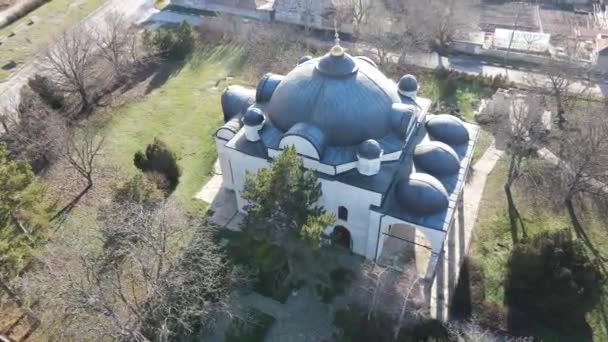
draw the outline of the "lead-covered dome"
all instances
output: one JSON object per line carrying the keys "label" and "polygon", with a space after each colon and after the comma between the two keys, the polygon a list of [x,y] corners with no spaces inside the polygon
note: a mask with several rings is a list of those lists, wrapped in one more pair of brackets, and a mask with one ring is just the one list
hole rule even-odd
{"label": "lead-covered dome", "polygon": [[264,121],[264,116],[261,110],[257,108],[249,108],[243,117],[243,123],[247,126],[256,126],[262,124]]}
{"label": "lead-covered dome", "polygon": [[360,144],[357,150],[358,157],[368,159],[377,159],[381,157],[382,153],[382,149],[379,143],[375,140],[369,139]]}
{"label": "lead-covered dome", "polygon": [[429,174],[421,173],[411,173],[408,178],[405,178],[398,181],[396,191],[397,199],[402,207],[409,212],[419,215],[428,215],[435,214],[447,208],[449,204],[449,196],[446,189],[441,182]]}
{"label": "lead-covered dome", "polygon": [[426,127],[429,134],[435,139],[450,145],[458,145],[466,143],[469,141],[469,135],[468,131],[461,120],[451,115],[445,114],[437,115],[429,119],[426,123]]}
{"label": "lead-covered dome", "polygon": [[441,176],[448,176],[458,173],[460,168],[460,159],[454,149],[448,145],[439,141],[431,141],[429,142],[420,144],[415,149],[413,158],[416,166],[421,169],[431,174]]}
{"label": "lead-covered dome", "polygon": [[369,139],[380,139],[391,133],[391,124],[392,104],[401,102],[396,84],[389,79],[370,63],[344,53],[340,55],[330,54],[299,65],[280,82],[264,109],[268,117],[275,127],[286,133],[294,125],[302,122],[311,124],[323,131],[329,146],[346,146],[357,145]]}

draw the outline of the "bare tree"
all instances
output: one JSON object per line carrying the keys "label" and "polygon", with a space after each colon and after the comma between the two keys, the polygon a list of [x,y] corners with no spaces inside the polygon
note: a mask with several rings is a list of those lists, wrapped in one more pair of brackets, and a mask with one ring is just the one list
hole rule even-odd
{"label": "bare tree", "polygon": [[56,213],[53,219],[60,217],[73,209],[84,195],[93,187],[93,176],[96,165],[95,161],[99,155],[105,139],[104,135],[100,137],[95,129],[89,126],[81,126],[75,128],[69,135],[64,148],[63,154],[71,168],[75,170],[86,182],[85,188],[73,199],[69,203]]}
{"label": "bare tree", "polygon": [[549,81],[550,93],[555,102],[555,110],[557,119],[557,123],[560,130],[564,129],[567,122],[566,113],[570,112],[575,107],[577,100],[584,96],[588,92],[588,88],[582,86],[582,83],[578,82],[575,77],[576,72],[562,65],[552,64],[548,64],[543,67]]}
{"label": "bare tree", "polygon": [[524,238],[527,237],[526,228],[512,194],[512,186],[519,179],[522,174],[522,163],[527,159],[535,156],[537,151],[546,139],[548,131],[545,127],[543,121],[544,109],[542,108],[540,99],[536,95],[530,94],[519,94],[512,97],[508,109],[508,113],[494,113],[497,117],[498,134],[505,138],[507,147],[510,153],[509,166],[506,181],[504,185],[505,194],[507,199],[508,211],[512,240],[515,245],[519,240],[518,233],[520,230]]}
{"label": "bare tree", "polygon": [[64,93],[78,95],[82,111],[88,110],[91,103],[91,86],[95,65],[93,52],[95,45],[94,40],[88,28],[82,25],[63,33],[54,45],[46,50],[45,55],[45,69]]}
{"label": "bare tree", "polygon": [[425,2],[409,0],[410,5],[415,6],[415,16],[411,16],[419,26],[417,33],[422,35],[425,31],[429,36],[431,45],[439,52],[445,51],[452,39],[462,34],[472,27],[472,17],[474,18],[476,7],[478,0],[430,0]]}
{"label": "bare tree", "polygon": [[122,13],[110,12],[105,16],[102,24],[99,29],[95,31],[95,42],[101,56],[111,64],[114,78],[120,80],[128,70],[128,66],[137,60],[138,56],[137,46],[138,42],[138,36],[137,31],[129,22]]}
{"label": "bare tree", "polygon": [[20,281],[30,300],[41,300],[42,334],[59,340],[85,340],[102,337],[117,341],[179,340],[208,329],[218,314],[238,314],[231,297],[250,282],[247,274],[229,264],[213,239],[213,228],[206,223],[186,216],[173,205],[166,202],[154,207],[124,203],[104,208],[95,228],[81,222],[73,222],[72,229],[63,229],[53,242],[49,243],[40,257],[43,267],[28,274]]}
{"label": "bare tree", "polygon": [[11,127],[0,139],[0,141],[6,142],[12,157],[18,159],[27,161],[31,164],[33,171],[38,172],[44,169],[56,159],[60,154],[65,134],[65,126],[64,121],[57,112],[50,109],[41,99],[39,95],[32,91],[28,85],[21,88],[20,96],[21,102],[17,107],[11,118],[6,120],[6,125]]}
{"label": "bare tree", "polygon": [[589,249],[602,264],[608,259],[600,254],[587,233],[577,213],[576,202],[582,199],[584,195],[600,198],[608,198],[608,124],[605,119],[605,107],[596,103],[587,102],[586,106],[576,115],[577,119],[572,125],[576,127],[561,135],[563,142],[557,155],[561,181],[561,189],[565,205],[572,225],[578,237],[582,239]]}
{"label": "bare tree", "polygon": [[362,267],[358,277],[355,281],[351,294],[355,302],[363,305],[367,310],[367,320],[370,321],[379,317],[390,320],[393,325],[393,330],[390,335],[396,342],[403,328],[410,326],[424,315],[424,297],[422,293],[423,283],[414,265],[405,265],[404,269],[400,271],[382,266],[372,262],[366,262]]}

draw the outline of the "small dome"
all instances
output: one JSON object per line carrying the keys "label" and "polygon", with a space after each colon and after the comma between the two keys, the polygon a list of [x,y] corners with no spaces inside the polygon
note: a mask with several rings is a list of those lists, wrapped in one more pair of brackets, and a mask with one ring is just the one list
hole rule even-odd
{"label": "small dome", "polygon": [[411,173],[407,179],[402,179],[397,183],[396,194],[398,200],[405,210],[414,214],[421,215],[428,215],[435,214],[447,208],[449,204],[449,196],[445,188],[440,181],[430,175],[422,173]]}
{"label": "small dome", "polygon": [[446,176],[458,173],[460,166],[460,160],[456,152],[448,145],[438,141],[433,141],[421,144],[416,147],[413,158],[416,166],[428,173],[439,176]]}
{"label": "small dome", "polygon": [[416,78],[412,75],[407,75],[403,76],[400,80],[398,84],[399,92],[402,95],[407,96],[407,93],[414,92],[418,91],[418,83]]}
{"label": "small dome", "polygon": [[357,72],[358,68],[354,60],[351,56],[347,54],[337,55],[328,54],[320,58],[317,66],[317,70],[325,75],[332,77],[340,77],[347,76],[353,74]]}
{"label": "small dome", "polygon": [[226,87],[223,93],[221,99],[221,105],[223,110],[224,116],[224,121],[227,122],[232,118],[239,114],[241,114],[250,106],[254,103],[255,97],[255,91],[250,89],[245,88],[237,85]]}
{"label": "small dome", "polygon": [[247,126],[257,126],[263,123],[264,121],[264,115],[262,111],[260,109],[256,108],[249,108],[243,117],[243,123]]}
{"label": "small dome", "polygon": [[313,59],[313,57],[308,55],[304,56],[303,56],[299,59],[297,64],[299,65],[309,61]]}
{"label": "small dome", "polygon": [[361,158],[370,159],[379,159],[382,153],[382,149],[379,143],[375,140],[369,139],[360,144],[357,151],[357,155]]}
{"label": "small dome", "polygon": [[449,145],[458,145],[467,143],[469,140],[469,135],[468,131],[461,120],[451,115],[445,114],[439,115],[430,118],[426,123],[426,127],[428,132],[431,136],[433,138]]}
{"label": "small dome", "polygon": [[284,78],[284,76],[270,73],[266,73],[261,79],[257,86],[256,91],[256,102],[266,102],[270,100],[274,92],[278,86]]}

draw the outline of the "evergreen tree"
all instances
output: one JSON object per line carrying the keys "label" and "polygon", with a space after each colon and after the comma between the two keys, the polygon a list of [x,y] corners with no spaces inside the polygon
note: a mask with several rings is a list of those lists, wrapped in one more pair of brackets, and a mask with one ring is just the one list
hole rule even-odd
{"label": "evergreen tree", "polygon": [[0,274],[11,277],[25,265],[32,251],[33,247],[45,237],[45,231],[49,224],[52,208],[44,202],[45,189],[37,183],[28,162],[8,160],[6,146],[0,143]]}
{"label": "evergreen tree", "polygon": [[277,157],[269,168],[262,169],[255,174],[247,173],[245,186],[241,196],[250,203],[246,207],[248,214],[244,222],[245,228],[252,231],[255,235],[273,243],[285,246],[293,238],[298,238],[319,246],[324,228],[334,223],[335,217],[326,213],[317,203],[322,194],[321,186],[313,172],[305,169],[294,148],[290,147],[284,150],[282,154]]}

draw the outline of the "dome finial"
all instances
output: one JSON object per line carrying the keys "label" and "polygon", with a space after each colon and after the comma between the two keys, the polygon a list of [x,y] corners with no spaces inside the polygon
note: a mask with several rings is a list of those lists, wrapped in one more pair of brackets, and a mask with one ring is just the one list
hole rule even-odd
{"label": "dome finial", "polygon": [[340,44],[340,40],[337,22],[335,18],[334,20],[335,40],[334,39],[335,44],[330,51],[330,54],[333,56],[340,57],[338,56],[343,56],[345,52],[343,47],[342,49]]}

